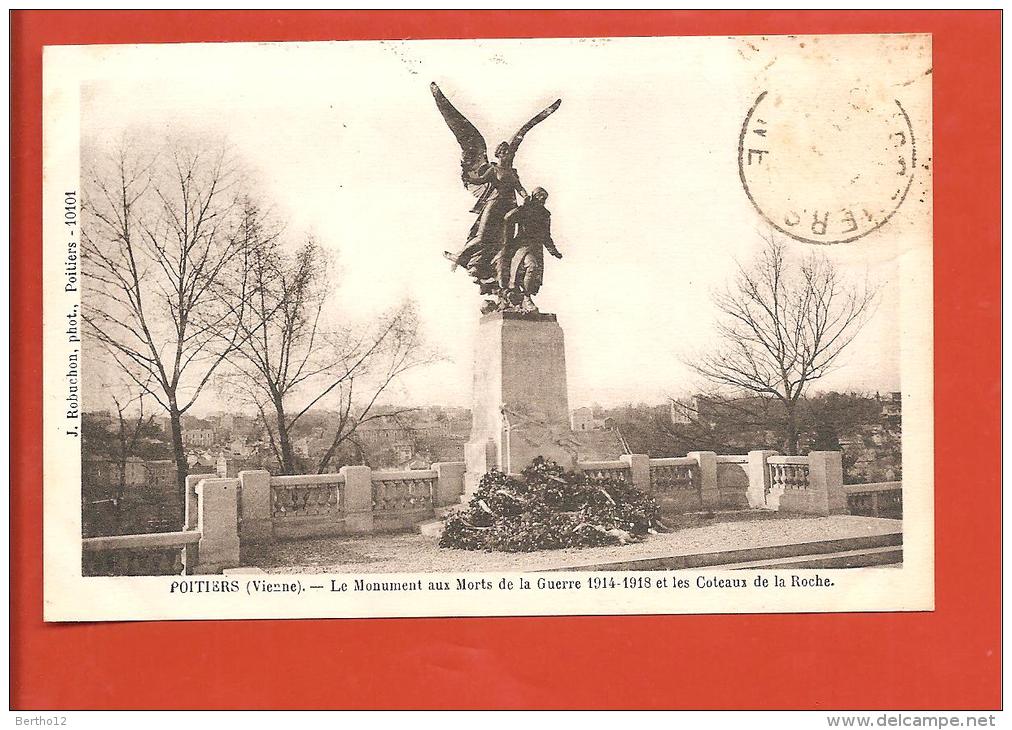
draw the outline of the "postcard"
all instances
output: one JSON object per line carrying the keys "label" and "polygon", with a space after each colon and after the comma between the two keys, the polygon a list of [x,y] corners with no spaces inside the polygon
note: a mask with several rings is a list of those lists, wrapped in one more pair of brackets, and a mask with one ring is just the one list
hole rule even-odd
{"label": "postcard", "polygon": [[376,41],[49,46],[44,51],[44,614],[47,621],[434,616],[921,611],[934,609],[932,266],[932,56],[930,35],[785,36]]}

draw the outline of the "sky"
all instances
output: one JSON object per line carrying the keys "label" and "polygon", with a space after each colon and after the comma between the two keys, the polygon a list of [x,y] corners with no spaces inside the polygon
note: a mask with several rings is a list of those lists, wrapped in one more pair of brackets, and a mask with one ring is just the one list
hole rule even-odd
{"label": "sky", "polygon": [[[473,199],[459,183],[459,150],[434,105],[428,84],[435,80],[455,105],[482,131],[490,149],[557,97],[563,100],[559,111],[527,135],[514,162],[526,187],[548,189],[554,239],[565,259],[546,258],[545,284],[536,301],[542,311],[556,313],[565,333],[570,406],[661,401],[695,392],[700,384],[685,362],[714,344],[712,293],[754,256],[769,228],[746,197],[738,176],[738,140],[745,114],[760,91],[773,88],[825,107],[854,85],[901,98],[921,136],[919,150],[930,150],[930,44],[923,37],[893,36],[861,39],[725,38],[441,41],[164,45],[80,48],[81,136],[111,142],[126,132],[154,136],[184,132],[227,136],[294,236],[310,233],[334,256],[332,315],[365,322],[409,297],[417,302],[426,340],[445,360],[405,379],[390,398],[412,404],[470,405],[472,351],[482,299],[464,271],[451,272],[441,252],[461,248],[473,219]],[[818,383],[817,390],[900,391],[902,288],[925,283],[901,280],[898,260],[909,248],[930,246],[930,175],[915,179],[916,191],[886,226],[853,243],[819,247],[788,240],[792,257],[819,248],[853,281],[871,281],[880,291],[875,314],[841,360],[841,368]],[[221,407],[212,393],[196,409],[198,413]]]}

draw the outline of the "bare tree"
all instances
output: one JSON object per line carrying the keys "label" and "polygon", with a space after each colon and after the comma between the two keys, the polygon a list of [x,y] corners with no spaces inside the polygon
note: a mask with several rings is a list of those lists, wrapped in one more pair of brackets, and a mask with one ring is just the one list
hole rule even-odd
{"label": "bare tree", "polygon": [[783,410],[779,400],[734,390],[729,394],[726,389],[710,388],[703,392],[698,392],[690,398],[668,397],[669,407],[668,412],[655,418],[657,429],[676,445],[677,453],[702,448],[720,453],[733,451],[747,444],[751,447],[772,446],[780,437],[770,435],[771,431],[781,432],[780,424],[783,420]]}
{"label": "bare tree", "polygon": [[[283,473],[292,474],[301,470],[292,439],[296,426],[311,409],[329,407],[337,411],[330,444],[313,468],[322,473],[334,458],[340,446],[351,439],[360,425],[375,419],[396,415],[404,411],[377,408],[381,395],[404,372],[431,360],[421,349],[414,307],[405,303],[367,328],[335,330],[325,327],[324,310],[329,291],[327,257],[311,238],[293,253],[283,250],[278,228],[268,223],[268,217],[253,209],[252,240],[250,264],[252,295],[244,312],[236,312],[241,331],[240,343],[228,358],[233,370],[224,380],[256,407],[273,453]],[[242,306],[238,295],[231,296],[235,309]]]}
{"label": "bare tree", "polygon": [[[405,304],[384,317],[376,328],[363,338],[354,357],[355,362],[371,349],[374,353],[367,356],[367,364],[357,368],[359,372],[347,371],[326,387],[337,404],[338,418],[328,449],[321,456],[316,466],[317,473],[323,473],[334,458],[339,448],[346,442],[350,442],[361,455],[363,446],[355,437],[361,424],[378,419],[397,419],[414,408],[377,409],[377,401],[386,389],[402,374],[410,369],[433,361],[432,357],[422,354],[417,335],[418,326],[413,305]],[[356,399],[356,379],[364,384],[361,397]]]}
{"label": "bare tree", "polygon": [[180,498],[183,503],[187,465],[182,436],[181,416],[191,408],[240,335],[233,312],[221,307],[217,288],[225,278],[240,290],[245,290],[245,244],[238,170],[225,149],[170,143],[151,155],[142,155],[124,143],[111,151],[89,150],[83,167],[82,224],[82,262],[86,285],[83,290],[84,317],[90,335],[135,385],[168,412]]}
{"label": "bare tree", "polygon": [[785,452],[796,455],[799,447],[798,404],[810,384],[830,372],[843,352],[865,324],[873,308],[875,293],[871,288],[848,283],[825,255],[811,252],[795,265],[788,260],[783,244],[771,238],[751,266],[740,265],[732,284],[713,298],[720,315],[717,329],[718,347],[690,365],[716,386],[740,397],[750,412],[763,412],[771,403],[782,416],[768,424],[781,434]]}
{"label": "bare tree", "polygon": [[[139,390],[124,397],[117,393],[112,393],[117,420],[116,438],[118,447],[115,454],[117,471],[117,482],[114,499],[117,527],[122,517],[122,504],[126,493],[128,465],[132,457],[136,456],[138,445],[143,434],[153,426],[153,416],[145,414],[144,403],[145,391]],[[135,402],[137,407],[136,414],[128,413],[129,409]]]}

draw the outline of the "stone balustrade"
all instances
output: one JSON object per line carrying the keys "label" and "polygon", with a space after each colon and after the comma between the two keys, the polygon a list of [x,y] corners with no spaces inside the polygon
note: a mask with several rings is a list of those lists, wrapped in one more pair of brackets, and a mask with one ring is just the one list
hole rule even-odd
{"label": "stone balustrade", "polygon": [[129,576],[180,575],[194,572],[200,533],[192,531],[173,532],[86,538],[82,540],[82,576]]}
{"label": "stone balustrade", "polygon": [[650,488],[653,493],[666,491],[689,490],[698,490],[699,480],[695,474],[698,464],[694,458],[679,458],[650,459],[649,472]]}
{"label": "stone balustrade", "polygon": [[418,523],[434,517],[434,500],[438,475],[435,469],[430,470],[414,470],[399,472],[373,472],[372,477],[372,506],[375,531],[390,531],[409,528]]}
{"label": "stone balustrade", "polygon": [[841,452],[813,452],[807,456],[782,456],[773,451],[757,450],[744,455],[718,455],[712,452],[693,452],[684,457],[666,458],[650,458],[645,455],[624,455],[617,461],[578,462],[576,468],[593,480],[612,479],[625,482],[651,494],[658,502],[664,515],[704,510],[751,508],[820,515],[845,512],[847,508],[842,481]]}
{"label": "stone balustrade", "polygon": [[780,490],[805,489],[809,488],[809,466],[807,457],[770,457],[767,461],[770,471],[771,488]]}
{"label": "stone balustrade", "polygon": [[216,573],[239,564],[238,503],[238,480],[202,478],[187,479],[186,515],[183,530],[174,532],[82,538],[82,576],[141,576]]}
{"label": "stone balustrade", "polygon": [[[780,498],[789,490],[808,490],[810,486],[808,457],[774,455],[766,457],[766,468],[768,473],[765,485],[765,499],[767,506],[776,509],[780,509]],[[788,503],[792,497],[797,495],[788,495]]]}
{"label": "stone balustrade", "polygon": [[239,506],[239,530],[244,543],[268,542],[272,540],[396,531],[409,529],[442,513],[443,509],[459,502],[464,482],[464,462],[435,463],[430,469],[398,471],[375,471],[366,466],[345,466],[336,474],[285,476],[273,476],[264,470],[242,471],[238,476]]}
{"label": "stone balustrade", "polygon": [[[325,535],[348,535],[400,531],[445,514],[465,496],[465,462],[443,462],[423,470],[375,471],[366,466],[345,466],[337,474],[276,476],[262,470],[244,471],[232,480],[196,475],[187,478],[185,529],[179,532],[83,539],[82,568],[83,575],[162,575],[218,572],[240,564],[240,545]],[[627,454],[614,461],[577,462],[576,469],[592,480],[617,480],[652,494],[666,514],[748,507],[811,515],[846,513],[896,517],[902,516],[902,491],[900,483],[843,486],[841,452],[813,452],[806,456],[781,456],[772,451],[753,451],[745,455],[718,455],[712,452],[692,452],[684,457],[652,459],[645,455]]]}
{"label": "stone balustrade", "polygon": [[577,470],[583,473],[588,480],[593,481],[611,480],[631,483],[633,479],[629,463],[623,459],[614,461],[598,461],[578,462],[576,466]]}
{"label": "stone balustrade", "polygon": [[[648,459],[648,489],[660,506],[663,513],[678,513],[690,511],[697,511],[706,507],[702,488],[704,484],[701,463],[694,455],[689,457]],[[712,499],[714,495],[711,488],[706,496]]]}
{"label": "stone balustrade", "polygon": [[[329,526],[342,526],[346,515],[345,501],[346,495],[345,478],[343,474],[303,475],[284,477],[264,477],[262,472],[242,472],[239,476],[241,495],[241,527],[245,525],[247,518],[256,523],[244,530],[244,537],[256,543],[256,537],[265,535],[293,537],[330,534]],[[264,513],[264,494],[269,495],[269,513]],[[268,480],[268,487],[264,488],[260,483]],[[250,485],[254,488],[248,491],[246,485]]]}
{"label": "stone balustrade", "polygon": [[842,453],[837,451],[815,451],[804,457],[772,457],[768,458],[769,490],[768,501],[782,512],[823,515],[847,513],[847,507],[843,484]]}
{"label": "stone balustrade", "polygon": [[890,482],[863,484],[843,485],[849,514],[897,519],[902,519],[903,514],[902,493],[902,482]]}
{"label": "stone balustrade", "polygon": [[317,479],[309,480],[297,478],[277,484],[271,484],[271,518],[278,520],[304,518],[331,517],[342,512],[341,498],[344,482],[343,478],[323,475],[329,477],[323,480]]}
{"label": "stone balustrade", "polygon": [[412,471],[388,473],[374,473],[372,477],[373,503],[373,510],[382,512],[401,511],[432,510],[434,485],[438,474],[433,470],[412,470]]}

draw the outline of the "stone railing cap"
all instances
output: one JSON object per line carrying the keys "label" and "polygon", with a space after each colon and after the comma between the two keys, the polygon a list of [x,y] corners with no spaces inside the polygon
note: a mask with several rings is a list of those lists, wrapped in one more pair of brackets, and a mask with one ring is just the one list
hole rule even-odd
{"label": "stone railing cap", "polygon": [[151,533],[83,538],[82,543],[83,550],[88,551],[127,549],[162,548],[169,548],[182,547],[199,542],[201,538],[201,533],[197,531],[179,531],[164,533]]}

